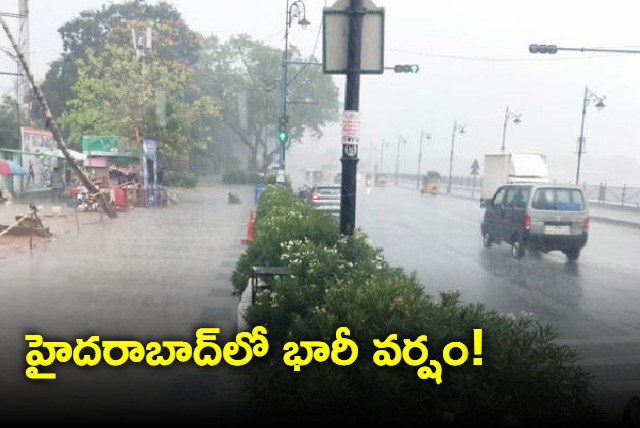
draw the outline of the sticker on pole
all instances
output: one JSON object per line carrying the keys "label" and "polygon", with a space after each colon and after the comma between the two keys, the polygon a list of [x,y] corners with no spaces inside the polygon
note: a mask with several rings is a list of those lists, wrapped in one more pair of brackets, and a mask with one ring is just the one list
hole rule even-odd
{"label": "sticker on pole", "polygon": [[342,145],[357,145],[359,142],[360,129],[360,125],[359,112],[352,110],[343,110],[342,127]]}
{"label": "sticker on pole", "polygon": [[356,144],[344,144],[342,145],[343,149],[343,155],[349,157],[353,157],[357,156],[358,152],[358,145]]}

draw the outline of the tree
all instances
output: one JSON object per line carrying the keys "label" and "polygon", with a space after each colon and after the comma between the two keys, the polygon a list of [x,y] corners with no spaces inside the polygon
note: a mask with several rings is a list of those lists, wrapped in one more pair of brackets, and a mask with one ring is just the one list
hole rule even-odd
{"label": "tree", "polygon": [[137,140],[140,133],[146,138],[155,138],[160,142],[162,151],[166,154],[182,155],[188,153],[191,146],[200,143],[191,139],[188,130],[202,117],[215,117],[219,112],[211,97],[185,99],[189,86],[193,85],[191,68],[179,62],[156,61],[153,53],[149,64],[144,64],[137,58],[133,49],[107,44],[99,54],[88,48],[85,60],[78,60],[78,80],[72,88],[77,98],[69,100],[60,121],[69,133],[69,141],[79,142],[84,134],[101,135],[105,134],[122,136]]}
{"label": "tree", "polygon": [[18,122],[18,116],[16,100],[8,95],[4,95],[0,104],[0,148],[13,149],[20,149],[20,144]]}
{"label": "tree", "polygon": [[[59,30],[63,44],[63,51],[59,59],[52,63],[41,86],[47,97],[53,116],[60,116],[67,106],[67,101],[76,97],[73,88],[78,77],[77,68],[79,59],[86,60],[87,50],[91,49],[95,52],[102,52],[109,43],[116,46],[132,46],[131,28],[142,30],[148,27],[153,27],[153,48],[158,58],[164,61],[184,64],[190,66],[196,62],[201,43],[201,35],[190,30],[175,7],[164,1],[149,5],[143,0],[134,0],[117,4],[103,5],[100,9],[83,11],[80,16],[64,24]],[[34,119],[43,119],[42,111],[36,105],[33,114]]]}
{"label": "tree", "polygon": [[[214,97],[221,104],[223,125],[229,131],[227,144],[241,143],[249,152],[249,168],[257,169],[262,154],[262,165],[267,164],[266,159],[277,149],[276,132],[280,111],[280,92],[276,90],[279,86],[281,59],[280,51],[253,39],[244,33],[230,38],[227,43],[221,45],[215,35],[206,39],[196,70],[203,92]],[[289,64],[288,99],[300,102],[289,106],[289,145],[301,141],[304,135],[308,134],[313,138],[321,138],[323,126],[338,120],[338,90],[330,76],[322,74],[321,69],[315,65],[300,66]],[[294,54],[298,51],[293,46],[290,51]],[[227,147],[226,154],[231,156],[231,151]],[[316,58],[310,58],[310,62],[316,62]]]}

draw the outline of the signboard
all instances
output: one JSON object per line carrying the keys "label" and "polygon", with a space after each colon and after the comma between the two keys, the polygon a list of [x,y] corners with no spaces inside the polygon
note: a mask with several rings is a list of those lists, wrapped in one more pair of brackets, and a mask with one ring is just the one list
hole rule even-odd
{"label": "signboard", "polygon": [[84,135],[82,138],[82,151],[93,156],[112,155],[118,153],[117,140],[115,136],[94,136]]}
{"label": "signboard", "polygon": [[[333,6],[323,9],[323,73],[328,74],[347,74],[348,68],[349,11],[350,0],[338,0]],[[364,0],[364,13],[362,21],[362,36],[359,74],[382,74],[384,70],[384,8],[379,8],[370,0]]]}
{"label": "signboard", "polygon": [[147,139],[143,141],[143,151],[145,155],[155,155],[155,154],[157,150],[157,142],[158,141],[154,140]]}
{"label": "signboard", "polygon": [[22,167],[27,170],[27,174],[24,178],[25,191],[49,189],[50,178],[51,172],[54,166],[58,166],[56,156],[46,155],[54,152],[58,149],[57,144],[50,131],[21,126],[20,126],[22,151],[34,153],[34,154],[22,154]]}
{"label": "signboard", "polygon": [[479,174],[479,170],[480,168],[477,159],[474,159],[474,161],[471,166],[471,175],[476,176]]}

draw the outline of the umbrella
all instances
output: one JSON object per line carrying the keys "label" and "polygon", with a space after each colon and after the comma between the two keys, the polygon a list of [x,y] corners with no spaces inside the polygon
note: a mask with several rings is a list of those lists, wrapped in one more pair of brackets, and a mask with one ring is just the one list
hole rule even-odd
{"label": "umbrella", "polygon": [[15,162],[3,159],[0,159],[0,175],[26,175],[27,173],[22,167],[15,163]]}

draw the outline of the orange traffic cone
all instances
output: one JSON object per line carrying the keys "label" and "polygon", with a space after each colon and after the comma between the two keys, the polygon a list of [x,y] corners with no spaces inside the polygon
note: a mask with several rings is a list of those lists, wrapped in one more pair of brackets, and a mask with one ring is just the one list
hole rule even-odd
{"label": "orange traffic cone", "polygon": [[251,210],[249,220],[246,237],[240,241],[243,244],[249,244],[253,239],[255,232],[255,217],[254,212],[255,211]]}

